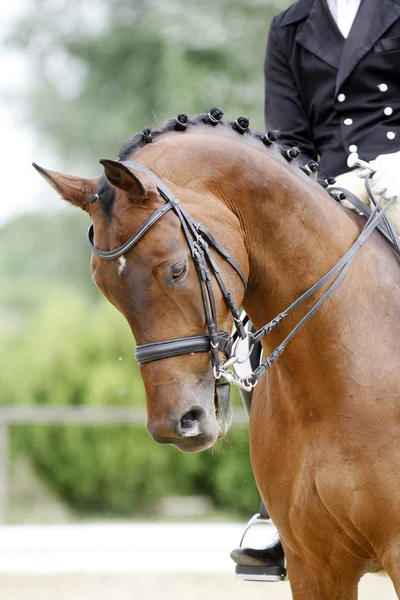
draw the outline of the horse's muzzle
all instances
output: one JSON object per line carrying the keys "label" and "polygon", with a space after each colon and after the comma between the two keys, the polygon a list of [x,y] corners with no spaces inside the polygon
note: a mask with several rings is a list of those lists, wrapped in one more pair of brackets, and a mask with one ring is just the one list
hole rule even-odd
{"label": "horse's muzzle", "polygon": [[231,423],[230,390],[229,384],[217,381],[214,390],[214,402],[211,410],[207,410],[200,404],[192,405],[181,414],[174,416],[170,415],[166,418],[155,420],[148,419],[147,427],[154,440],[162,444],[171,444],[185,452],[198,452],[209,448],[219,439],[225,435],[229,428]]}

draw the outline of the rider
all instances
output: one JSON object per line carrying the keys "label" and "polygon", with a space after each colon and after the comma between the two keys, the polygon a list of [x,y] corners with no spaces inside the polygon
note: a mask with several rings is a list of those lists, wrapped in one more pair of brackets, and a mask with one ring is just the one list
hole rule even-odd
{"label": "rider", "polygon": [[[273,19],[269,34],[265,64],[265,118],[267,129],[280,129],[280,141],[286,146],[299,146],[305,161],[319,160],[321,177],[335,176],[337,184],[359,195],[363,188],[360,169],[349,172],[347,161],[349,154],[356,153],[364,160],[370,161],[377,171],[371,180],[373,192],[387,199],[400,193],[400,0],[299,0]],[[284,569],[284,553],[278,536],[264,549],[239,548],[230,553],[237,566],[237,573],[247,579],[277,580]]]}

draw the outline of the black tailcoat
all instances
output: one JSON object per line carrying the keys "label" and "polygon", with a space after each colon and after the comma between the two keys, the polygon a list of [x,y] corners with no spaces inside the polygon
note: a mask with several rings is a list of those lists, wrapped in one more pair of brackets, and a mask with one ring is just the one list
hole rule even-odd
{"label": "black tailcoat", "polygon": [[265,65],[266,96],[265,113],[267,128],[279,129],[284,145],[297,145],[307,157],[320,160],[321,172],[327,175],[337,175],[349,170],[345,161],[350,152],[357,151],[361,159],[370,160],[381,154],[386,154],[400,150],[400,0],[362,0],[348,38],[343,37],[330,12],[326,0],[299,0],[273,19],[269,36]]}

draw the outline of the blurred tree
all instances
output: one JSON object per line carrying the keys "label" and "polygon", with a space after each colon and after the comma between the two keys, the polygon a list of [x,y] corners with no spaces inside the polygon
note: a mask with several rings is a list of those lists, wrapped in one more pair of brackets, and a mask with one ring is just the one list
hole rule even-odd
{"label": "blurred tree", "polygon": [[135,131],[147,125],[156,126],[158,122],[182,111],[192,114],[211,109],[213,105],[221,106],[230,118],[245,114],[251,118],[253,127],[263,129],[263,64],[268,27],[272,16],[289,4],[290,0],[198,0],[188,3],[184,0],[87,0],[72,5],[65,0],[31,0],[28,11],[18,23],[10,39],[16,46],[25,51],[31,65],[31,87],[24,99],[27,116],[53,148],[72,164],[84,163],[94,167],[99,156],[114,156],[123,142]]}
{"label": "blurred tree", "polygon": [[28,318],[32,318],[46,303],[55,290],[79,289],[80,293],[96,302],[101,296],[91,280],[89,262],[91,253],[85,241],[86,231],[89,221],[79,210],[65,210],[55,214],[30,214],[18,217],[3,226],[0,230],[0,316],[10,327],[17,326]]}
{"label": "blurred tree", "polygon": [[[246,506],[257,505],[257,493],[249,465],[247,431],[235,429],[214,450],[189,456],[172,448],[156,444],[143,427],[119,426],[14,426],[12,439],[14,451],[23,452],[60,496],[79,513],[101,513],[131,516],[154,514],[157,500],[164,495],[207,494],[218,508],[240,514]],[[47,298],[46,305],[23,330],[9,335],[0,327],[0,345],[7,348],[0,371],[0,404],[105,405],[144,405],[144,394],[138,366],[133,358],[134,340],[122,316],[105,300],[95,304],[75,291],[57,290]]]}

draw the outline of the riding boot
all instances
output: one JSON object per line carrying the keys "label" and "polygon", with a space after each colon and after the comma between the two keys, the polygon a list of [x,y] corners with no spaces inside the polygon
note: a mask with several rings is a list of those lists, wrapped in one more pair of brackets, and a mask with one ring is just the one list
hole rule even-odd
{"label": "riding boot", "polygon": [[[277,532],[271,543],[262,549],[256,549],[241,547],[234,549],[230,555],[236,565],[235,571],[238,578],[253,581],[283,581],[286,577],[286,573],[284,552]],[[253,525],[257,523],[266,523],[270,517],[262,503],[259,514],[254,516],[250,521],[245,532]]]}

